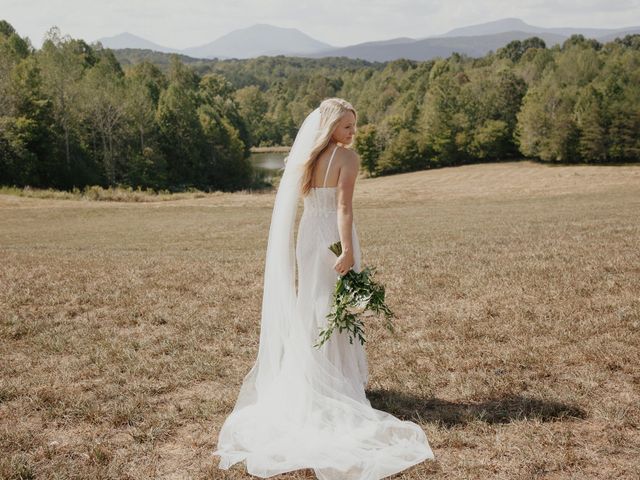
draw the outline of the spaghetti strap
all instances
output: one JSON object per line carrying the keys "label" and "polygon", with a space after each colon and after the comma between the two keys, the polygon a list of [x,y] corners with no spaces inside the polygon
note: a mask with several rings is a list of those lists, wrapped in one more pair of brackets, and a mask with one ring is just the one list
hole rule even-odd
{"label": "spaghetti strap", "polygon": [[323,188],[326,188],[326,182],[331,164],[332,161],[336,151],[338,147],[338,145],[336,145],[333,151],[328,164],[325,175],[323,184]]}

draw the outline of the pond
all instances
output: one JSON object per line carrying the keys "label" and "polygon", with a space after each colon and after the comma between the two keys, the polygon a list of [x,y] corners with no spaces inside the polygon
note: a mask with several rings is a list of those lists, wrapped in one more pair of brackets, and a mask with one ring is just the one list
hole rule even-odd
{"label": "pond", "polygon": [[252,152],[249,159],[254,167],[259,170],[270,172],[276,171],[284,167],[284,159],[289,152],[260,152],[258,153]]}

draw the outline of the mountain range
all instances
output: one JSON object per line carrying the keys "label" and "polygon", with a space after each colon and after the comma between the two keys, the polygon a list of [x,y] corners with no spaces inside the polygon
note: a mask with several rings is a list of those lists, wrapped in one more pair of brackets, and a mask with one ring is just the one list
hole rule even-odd
{"label": "mountain range", "polygon": [[177,53],[196,58],[217,59],[235,58],[242,59],[257,57],[263,55],[271,56],[280,55],[316,58],[334,56],[342,56],[370,61],[387,61],[403,58],[422,61],[439,56],[446,58],[454,52],[476,57],[482,56],[503,46],[513,40],[521,40],[533,36],[541,37],[549,47],[563,42],[573,34],[581,34],[588,38],[593,38],[603,43],[628,34],[640,34],[640,26],[613,29],[601,28],[556,27],[548,28],[531,25],[518,18],[504,18],[499,20],[456,28],[442,34],[418,38],[402,37],[379,41],[373,41],[342,47],[336,47],[315,39],[295,28],[286,28],[260,23],[228,33],[209,43],[184,49],[176,49],[160,45],[127,32],[111,37],[104,37],[97,40],[106,48],[117,49],[133,48],[168,53]]}

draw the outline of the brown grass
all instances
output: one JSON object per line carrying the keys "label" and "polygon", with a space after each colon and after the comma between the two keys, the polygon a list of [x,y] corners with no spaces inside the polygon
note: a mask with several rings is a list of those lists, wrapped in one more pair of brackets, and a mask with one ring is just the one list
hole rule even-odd
{"label": "brown grass", "polygon": [[[423,463],[397,475],[397,479],[581,479],[640,478],[640,420],[640,167],[548,166],[523,162],[465,166],[358,181],[354,209],[365,262],[378,265],[378,278],[387,286],[389,303],[398,315],[396,338],[380,324],[369,323],[367,348],[371,375],[368,394],[374,406],[423,426],[438,460]],[[217,469],[217,457],[211,457],[222,422],[232,408],[241,382],[257,354],[264,254],[274,195],[241,192],[153,202],[123,202],[45,199],[0,195],[0,478],[208,478],[232,480],[250,478],[239,464],[227,472]],[[277,478],[312,479],[310,469]]]}
{"label": "brown grass", "polygon": [[0,186],[0,195],[10,195],[22,197],[46,199],[67,199],[101,201],[136,202],[155,202],[161,200],[173,200],[192,198],[200,198],[213,195],[222,195],[219,191],[208,193],[202,191],[194,188],[190,188],[186,191],[181,193],[172,193],[168,190],[158,190],[127,187],[120,186],[104,188],[98,185],[87,186],[82,189],[74,188],[70,191],[34,188],[27,186],[22,188],[5,186]]}

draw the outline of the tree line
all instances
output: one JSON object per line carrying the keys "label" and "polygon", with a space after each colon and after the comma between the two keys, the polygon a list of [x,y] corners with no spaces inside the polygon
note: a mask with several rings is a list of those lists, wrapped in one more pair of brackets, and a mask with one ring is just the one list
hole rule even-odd
{"label": "tree line", "polygon": [[252,170],[249,160],[249,135],[233,95],[234,88],[225,78],[213,73],[201,76],[173,57],[166,75],[151,63],[145,62],[132,66],[125,73],[111,50],[89,45],[82,40],[61,36],[57,27],[48,31],[41,49],[36,51],[6,22],[0,22],[0,176],[0,184],[25,185],[66,189],[91,185],[128,185],[159,189],[182,190],[189,188],[208,190],[236,190],[252,185]]}
{"label": "tree line", "polygon": [[358,130],[355,147],[361,157],[363,171],[375,176],[450,165],[527,157],[552,162],[622,163],[640,160],[640,35],[630,35],[605,44],[576,35],[549,49],[539,37],[515,41],[478,59],[458,54],[423,62],[402,59],[384,63],[338,58],[261,57],[245,60],[182,60],[177,56],[137,50],[111,50],[62,35],[55,26],[47,32],[42,47],[37,51],[6,22],[0,20],[0,184],[67,189],[89,185],[125,185],[161,189],[234,190],[259,186],[261,181],[248,160],[251,146],[290,145],[304,116],[324,98],[334,96],[346,98],[358,109]]}

